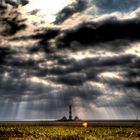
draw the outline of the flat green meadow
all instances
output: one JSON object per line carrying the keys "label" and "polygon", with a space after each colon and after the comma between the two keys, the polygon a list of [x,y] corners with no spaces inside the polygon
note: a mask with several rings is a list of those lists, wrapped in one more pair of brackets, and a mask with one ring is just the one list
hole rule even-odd
{"label": "flat green meadow", "polygon": [[7,127],[0,127],[0,140],[140,140],[140,127],[98,127],[86,127],[88,128],[80,127],[47,127],[33,126],[31,127],[25,126],[11,127],[5,126]]}

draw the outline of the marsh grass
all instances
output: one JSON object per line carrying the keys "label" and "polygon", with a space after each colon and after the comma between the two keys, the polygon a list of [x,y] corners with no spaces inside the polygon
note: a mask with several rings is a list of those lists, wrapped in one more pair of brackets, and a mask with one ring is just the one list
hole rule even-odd
{"label": "marsh grass", "polygon": [[21,126],[19,127],[0,127],[0,140],[140,140],[140,127],[132,127],[128,128],[122,127],[90,127],[86,128],[78,127],[39,127],[29,127]]}

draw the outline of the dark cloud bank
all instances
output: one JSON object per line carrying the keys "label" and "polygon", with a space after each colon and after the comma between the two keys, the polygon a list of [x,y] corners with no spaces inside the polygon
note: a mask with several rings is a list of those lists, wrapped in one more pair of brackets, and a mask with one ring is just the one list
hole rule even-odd
{"label": "dark cloud bank", "polygon": [[[8,7],[1,5],[0,30],[0,103],[0,119],[53,119],[60,118],[64,115],[68,115],[67,108],[69,104],[73,105],[74,114],[84,119],[136,119],[138,115],[140,106],[140,43],[139,41],[140,37],[139,28],[140,30],[139,9],[132,11],[139,7],[140,1],[131,0],[125,0],[120,2],[116,1],[101,0],[99,1],[92,0],[87,2],[78,0],[75,4],[66,7],[59,12],[55,24],[61,24],[68,19],[71,24],[77,20],[71,19],[73,15],[79,12],[81,17],[91,6],[96,6],[97,12],[100,13],[96,18],[85,22],[83,21],[78,21],[78,23],[70,28],[63,28],[63,26],[48,28],[48,27],[36,30],[31,34],[23,34],[21,33],[31,26],[26,21],[23,15],[16,9],[11,9],[12,13],[12,16],[6,14]],[[130,15],[126,14],[122,19],[119,14],[112,15],[111,12],[118,11],[126,13],[128,9]],[[126,4],[128,8],[124,8]]]}

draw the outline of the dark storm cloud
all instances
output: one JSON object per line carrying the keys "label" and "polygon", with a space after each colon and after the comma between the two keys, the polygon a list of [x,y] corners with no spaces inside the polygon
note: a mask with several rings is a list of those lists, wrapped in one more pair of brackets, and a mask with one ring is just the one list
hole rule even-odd
{"label": "dark storm cloud", "polygon": [[[100,80],[99,81],[107,84],[111,86],[112,87],[116,87],[125,89],[126,87],[129,91],[131,89],[135,89],[139,91],[140,90],[139,83],[140,85],[140,80],[136,81],[138,80],[136,79],[131,80],[133,79],[129,79],[129,77],[124,77],[124,80],[123,81],[118,79],[114,79],[116,78],[112,79],[106,78],[107,79],[102,78],[104,79]],[[136,76],[139,77],[140,79],[140,76]]]}
{"label": "dark storm cloud", "polygon": [[[100,42],[105,42],[114,40],[119,39],[123,39],[134,40],[139,39],[140,35],[140,33],[138,32],[140,28],[140,21],[136,19],[126,20],[118,20],[117,17],[111,17],[111,18],[104,20],[106,21],[84,23],[80,25],[79,26],[78,28],[71,30],[65,31],[63,36],[58,39],[58,45],[68,46],[74,41],[80,42],[82,44],[94,44]],[[89,36],[86,36],[87,35]]]}
{"label": "dark storm cloud", "polygon": [[66,19],[71,18],[72,15],[78,12],[82,12],[82,11],[87,13],[88,14],[94,15],[103,14],[113,12],[119,11],[117,12],[122,12],[126,13],[127,12],[131,12],[137,9],[140,5],[140,0],[122,0],[124,1],[118,0],[86,0],[88,1],[80,0],[76,0],[70,5],[69,5],[60,11],[57,15],[56,19],[54,23],[56,24],[60,24],[66,20]]}
{"label": "dark storm cloud", "polygon": [[2,0],[4,4],[4,2],[7,4],[9,4],[15,7],[15,8],[18,7],[18,3],[16,1],[12,0]]}
{"label": "dark storm cloud", "polygon": [[[125,86],[128,88],[135,88],[140,90],[140,85],[139,87],[140,83],[140,79],[139,81],[129,81],[125,83]],[[139,77],[140,77],[140,76],[139,75]]]}
{"label": "dark storm cloud", "polygon": [[[17,33],[17,32],[26,28],[26,24],[25,23],[26,19],[24,17],[23,19],[21,14],[16,8],[18,4],[14,1],[10,0],[12,1],[8,1],[2,0],[4,1],[0,3],[1,7],[3,7],[0,12],[0,25],[1,27],[0,31],[0,35],[11,35]],[[9,3],[10,5],[10,6],[8,5]]]}
{"label": "dark storm cloud", "polygon": [[36,32],[31,35],[27,35],[16,37],[12,37],[14,38],[9,39],[10,41],[21,40],[29,40],[34,39],[35,40],[40,39],[41,41],[39,42],[43,44],[43,42],[46,46],[47,42],[46,44],[47,40],[49,40],[54,38],[59,34],[60,30],[61,29],[53,28],[55,29],[51,28],[47,28],[49,29],[43,29],[40,31],[41,30],[37,31],[34,31]]}
{"label": "dark storm cloud", "polygon": [[65,21],[65,20],[69,18],[75,13],[80,12],[86,9],[87,7],[87,2],[84,0],[76,0],[75,2],[70,5],[69,5],[63,9],[58,13],[55,21],[54,24],[60,24]]}
{"label": "dark storm cloud", "polygon": [[11,48],[7,47],[0,46],[0,65],[5,64],[5,62],[8,57],[11,53],[10,49]]}
{"label": "dark storm cloud", "polygon": [[64,84],[75,85],[81,85],[86,79],[86,75],[81,73],[82,74],[78,73],[73,73],[69,74],[62,76],[59,77],[58,81],[64,83]]}
{"label": "dark storm cloud", "polygon": [[[99,76],[97,81],[100,82],[105,83],[109,86],[113,88],[113,87],[115,88],[127,90],[132,90],[134,89],[138,91],[139,92],[140,88],[139,86],[140,82],[139,77],[140,79],[140,74],[138,74],[135,76],[128,76],[129,72],[130,71],[134,73],[135,73],[135,68],[131,68],[131,66],[128,68],[125,64],[124,67],[122,66],[118,69],[120,70],[117,70],[117,66],[114,70],[112,69],[107,69],[104,71],[102,72],[119,72],[122,76],[123,79],[115,78],[104,77],[100,77],[99,79]],[[137,71],[140,72],[139,68]],[[125,73],[127,74],[124,74]],[[127,93],[126,94],[127,96]],[[140,95],[139,93],[138,94]]]}
{"label": "dark storm cloud", "polygon": [[120,0],[90,0],[90,3],[95,4],[99,13],[109,12],[107,13],[116,11],[127,12],[132,11],[136,9],[140,6],[140,0],[122,0],[124,1]]}
{"label": "dark storm cloud", "polygon": [[7,19],[8,18],[4,19],[3,20],[4,24],[8,24],[7,25],[9,29],[8,30],[4,30],[2,34],[1,32],[1,35],[11,35],[17,33],[17,32],[26,28],[26,26],[23,22],[22,24],[23,20],[17,20],[16,16],[15,18]]}
{"label": "dark storm cloud", "polygon": [[66,73],[78,72],[84,70],[91,68],[95,68],[95,70],[98,66],[98,68],[102,67],[106,68],[107,67],[112,68],[109,66],[114,66],[114,67],[116,66],[121,67],[125,66],[126,67],[134,67],[138,64],[134,62],[131,61],[137,58],[136,57],[132,55],[125,55],[123,56],[114,57],[98,58],[87,58],[77,61],[79,60],[71,60],[74,62],[69,64],[71,65],[69,65],[65,68],[61,67],[61,65],[56,66],[51,69],[49,69],[50,73],[64,75]]}
{"label": "dark storm cloud", "polygon": [[31,53],[34,53],[42,50],[46,52],[47,53],[51,52],[52,49],[50,45],[49,46],[49,42],[52,38],[53,39],[60,33],[60,29],[58,28],[50,28],[46,29],[42,29],[40,32],[40,30],[38,31],[34,31],[34,33],[30,35],[26,35],[14,37],[9,39],[9,41],[22,41],[26,40],[27,41],[34,40],[38,40],[38,44],[33,46],[30,48],[29,49]]}
{"label": "dark storm cloud", "polygon": [[[61,48],[71,47],[71,49],[79,49],[78,44],[76,45],[75,46],[74,42],[78,42],[83,45],[83,46],[89,44],[94,44],[95,48],[95,44],[107,42],[106,49],[110,47],[111,45],[110,49],[114,50],[119,49],[120,44],[121,45],[128,46],[130,42],[135,42],[133,41],[139,40],[140,33],[138,32],[140,28],[140,22],[138,17],[139,10],[135,12],[135,18],[125,19],[121,19],[118,14],[111,16],[109,15],[99,20],[94,19],[96,20],[90,21],[82,22],[74,28],[70,28],[66,30],[62,30],[61,28],[55,28],[43,29],[41,33],[35,33],[34,35],[26,36],[22,36],[14,38],[12,39],[15,40],[22,40],[39,39],[40,41],[39,40],[40,45],[46,46],[46,52],[48,52],[52,49],[51,46],[55,44],[50,44],[50,40],[55,40],[56,46]],[[113,44],[116,47],[112,47]],[[113,43],[110,42],[113,41]],[[37,49],[38,50],[36,47],[35,50]],[[80,46],[81,49],[81,45]]]}
{"label": "dark storm cloud", "polygon": [[[139,62],[134,60],[140,59],[140,58],[132,55],[126,55],[122,56],[114,57],[98,58],[83,59],[79,61],[74,61],[73,59],[73,63],[70,63],[66,65],[66,68],[63,68],[60,64],[47,70],[46,69],[46,73],[58,75],[58,77],[53,79],[53,78],[51,79],[66,85],[81,85],[88,81],[92,80],[95,81],[99,82],[103,81],[107,83],[111,85],[115,84],[116,85],[114,86],[119,85],[126,87],[134,87],[138,89],[139,88],[135,82],[131,81],[131,78],[125,81],[123,81],[116,79],[112,80],[107,78],[105,81],[102,79],[101,81],[100,78],[98,76],[100,73],[105,72],[118,72],[122,73],[126,72],[127,73],[123,76],[126,76],[126,78],[130,78],[126,75],[128,75],[127,71],[133,71],[132,68],[138,68]],[[136,75],[139,76],[139,74]],[[128,81],[130,80],[131,82]]]}
{"label": "dark storm cloud", "polygon": [[23,5],[23,6],[29,3],[29,1],[27,0],[2,0],[4,4],[4,2],[7,4],[9,4],[15,7],[18,7],[19,5]]}
{"label": "dark storm cloud", "polygon": [[19,3],[24,6],[28,4],[29,4],[29,0],[20,0]]}
{"label": "dark storm cloud", "polygon": [[134,69],[129,69],[127,72],[127,74],[126,72],[124,76],[131,78],[134,78],[132,77],[136,78],[138,75],[140,78],[140,69],[136,69],[132,70]]}
{"label": "dark storm cloud", "polygon": [[[102,68],[102,67],[106,68],[104,70],[108,71],[111,69],[107,67],[111,67],[109,66],[117,67],[124,67],[122,66],[129,67],[134,67],[138,66],[138,63],[133,63],[133,61],[135,62],[139,62],[138,59],[135,61],[133,60],[136,60],[136,57],[132,55],[128,56],[121,56],[109,58],[99,59],[100,58],[83,59],[79,61],[76,61],[72,59],[67,59],[69,58],[64,59],[63,56],[52,55],[52,58],[50,54],[48,57],[49,60],[56,60],[58,61],[58,65],[53,66],[52,68],[46,69],[46,68],[43,70],[34,72],[35,75],[39,76],[49,74],[61,75],[56,79],[53,80],[55,80],[66,85],[81,85],[85,82],[89,80],[97,80],[97,74],[98,74],[103,71]],[[49,30],[51,31],[41,34],[37,34],[32,37],[35,38],[39,38],[42,40],[47,42],[47,40],[51,39],[58,35],[59,31],[55,30]],[[12,60],[14,61],[8,62],[9,65],[19,67],[25,67],[29,68],[32,63],[32,67],[34,63],[34,60],[25,61],[21,60]],[[109,50],[113,50],[115,46],[115,44],[113,47],[113,45],[116,41],[112,43]],[[81,71],[84,71],[85,73],[81,75],[80,75],[77,73]],[[122,48],[120,46],[119,51],[120,49],[124,49],[124,45]],[[63,69],[63,65],[66,65],[65,69],[64,67]],[[39,63],[41,62],[36,62],[35,65]],[[118,49],[115,49],[115,51],[118,51]],[[120,42],[120,44],[124,44],[122,43]],[[74,75],[71,73],[75,73]],[[100,50],[102,47],[101,45]],[[21,39],[20,37],[19,41]],[[32,73],[31,71],[30,75]]]}
{"label": "dark storm cloud", "polygon": [[[28,68],[32,68],[32,69],[40,62],[36,61],[36,62],[31,59],[26,59],[26,60],[22,58],[20,58],[20,56],[25,55],[27,54],[20,48],[21,53],[20,51],[19,53],[19,50],[11,47],[12,46],[0,46],[0,58],[1,58],[0,60],[1,64],[0,62],[1,67],[7,66],[8,67],[9,65],[9,69],[12,70],[11,73],[13,73],[13,72],[15,67],[15,69],[17,68],[16,72],[14,72],[14,73],[18,74],[18,68],[21,69]],[[9,71],[8,69],[5,71]],[[20,59],[17,59],[18,58]]]}
{"label": "dark storm cloud", "polygon": [[[122,43],[125,45],[130,44],[128,43],[134,41],[138,40],[140,35],[138,31],[139,31],[140,27],[140,22],[138,18],[139,17],[137,17],[130,19],[119,19],[116,14],[116,16],[107,16],[107,17],[102,19],[102,20],[97,21],[85,22],[80,24],[72,29],[62,30],[60,28],[52,29],[54,28],[45,29],[41,32],[43,33],[35,33],[34,35],[26,36],[22,36],[13,38],[12,40],[22,40],[39,39],[40,41],[40,45],[44,45],[47,51],[49,52],[49,47],[51,47],[50,40],[55,40],[56,46],[61,48],[70,46],[71,44],[71,48],[76,49],[75,46],[77,45],[73,45],[72,46],[73,42],[78,42],[84,45],[91,44],[103,43],[108,42],[110,46],[115,45],[113,46],[118,46],[116,47],[109,47],[113,49],[111,50],[119,49],[119,45],[122,45]],[[114,42],[111,44],[111,41],[115,41],[114,40],[116,41],[116,45]],[[85,35],[88,34],[88,36]]]}

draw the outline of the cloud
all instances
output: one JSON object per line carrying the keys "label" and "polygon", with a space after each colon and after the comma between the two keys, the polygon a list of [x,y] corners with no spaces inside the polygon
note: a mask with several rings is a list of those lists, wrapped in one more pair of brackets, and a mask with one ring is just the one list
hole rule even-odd
{"label": "cloud", "polygon": [[18,4],[17,1],[13,0],[3,0],[3,4],[5,2],[7,4],[9,4],[16,8],[17,6],[18,8]]}
{"label": "cloud", "polygon": [[[90,22],[84,23],[80,25],[75,29],[74,29],[67,30],[64,32],[62,37],[58,38],[58,45],[61,44],[59,45],[63,44],[63,46],[68,46],[74,41],[80,42],[82,44],[94,44],[100,42],[105,42],[114,40],[119,39],[123,39],[134,40],[139,39],[139,33],[138,31],[140,27],[139,25],[139,21],[137,19],[123,20],[118,20],[117,17],[111,17],[108,19],[106,19],[102,21],[96,22]],[[87,34],[88,34],[88,36],[84,36]]]}
{"label": "cloud", "polygon": [[[18,5],[16,1],[7,1],[3,0],[3,3],[0,4],[3,8],[0,12],[0,24],[1,26],[0,35],[11,35],[17,33],[17,32],[26,28],[26,22],[25,24],[26,19],[22,17],[20,10],[18,9],[17,8]],[[9,4],[11,5],[8,5]]]}
{"label": "cloud", "polygon": [[6,60],[10,54],[11,52],[10,53],[10,48],[6,47],[4,47],[0,46],[0,65],[4,64]]}
{"label": "cloud", "polygon": [[21,5],[23,6],[29,3],[29,1],[27,0],[3,0],[3,3],[6,2],[4,3],[9,4],[15,7],[19,7],[17,6]]}
{"label": "cloud", "polygon": [[138,0],[122,0],[124,1],[118,0],[90,0],[91,5],[92,4],[95,4],[97,8],[98,13],[102,13],[109,12],[107,13],[111,12],[118,11],[124,12],[128,12],[132,11],[136,9],[140,6],[140,1]]}
{"label": "cloud", "polygon": [[[15,9],[15,14],[12,10],[12,16],[6,14],[7,10],[11,10],[6,8],[1,13],[1,18],[0,22],[2,28],[0,29],[1,35],[5,34],[9,36],[1,36],[0,41],[0,105],[1,119],[30,119],[61,118],[63,114],[67,115],[67,109],[70,104],[73,106],[73,113],[83,119],[96,119],[100,118],[103,119],[127,119],[135,119],[136,115],[139,110],[139,96],[140,98],[139,89],[140,69],[139,65],[140,59],[139,23],[139,9],[138,9],[132,13],[122,15],[121,13],[110,13],[102,15],[91,16],[84,14],[87,9],[77,8],[78,5],[72,5],[73,12],[68,19],[63,19],[59,25],[54,25],[48,26],[48,24],[42,26],[37,24],[33,29],[26,20],[22,20],[23,13]],[[27,26],[26,30],[19,26],[23,24]],[[67,17],[70,16],[62,10]]]}
{"label": "cloud", "polygon": [[60,11],[59,12],[56,17],[56,21],[55,19],[54,24],[60,24],[65,21],[65,20],[69,18],[75,13],[84,11],[87,7],[87,2],[83,0],[75,0],[73,3],[64,8]]}
{"label": "cloud", "polygon": [[20,0],[20,4],[24,6],[28,4],[29,2],[29,0]]}
{"label": "cloud", "polygon": [[56,19],[54,23],[56,24],[60,24],[69,18],[71,18],[72,15],[78,13],[78,12],[81,13],[83,12],[83,14],[85,13],[89,15],[94,15],[94,16],[98,15],[102,15],[107,13],[116,12],[126,13],[131,12],[137,9],[140,5],[140,1],[138,0],[123,0],[125,1],[117,0],[89,0],[85,1],[81,0],[75,0],[72,4],[67,6],[64,8],[57,14]]}
{"label": "cloud", "polygon": [[82,74],[78,73],[72,73],[62,76],[61,75],[58,79],[58,81],[64,83],[64,84],[75,85],[81,85],[86,79],[86,75],[81,73]]}

